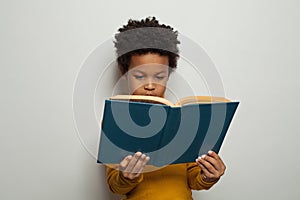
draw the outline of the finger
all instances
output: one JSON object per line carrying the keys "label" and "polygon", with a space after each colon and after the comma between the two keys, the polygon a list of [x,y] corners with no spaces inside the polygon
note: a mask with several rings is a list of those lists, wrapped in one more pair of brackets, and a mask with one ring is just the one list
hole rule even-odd
{"label": "finger", "polygon": [[222,160],[217,160],[214,158],[207,155],[204,155],[198,158],[198,162],[204,166],[210,173],[214,174],[215,178],[218,178],[222,176],[225,172],[225,165],[220,161]]}
{"label": "finger", "polygon": [[207,155],[204,155],[200,157],[199,158],[198,162],[204,166],[210,173],[215,174],[216,174],[217,176],[218,172],[214,165],[210,162],[207,160],[210,160]]}
{"label": "finger", "polygon": [[216,159],[221,159],[218,154],[211,150],[209,152],[208,150],[208,155],[215,158]]}
{"label": "finger", "polygon": [[143,170],[145,166],[148,162],[150,159],[149,155],[148,157],[147,155],[146,157],[143,163],[142,162],[142,167],[138,173],[142,173],[142,169]]}
{"label": "finger", "polygon": [[125,175],[127,178],[132,179],[139,177],[148,161],[150,160],[150,157],[147,156],[143,154],[137,162],[135,167],[134,168],[130,173],[126,173]]}
{"label": "finger", "polygon": [[201,158],[206,161],[210,163],[215,169],[219,169],[221,168],[220,164],[221,165],[220,161],[216,159],[216,158],[209,155],[202,155]]}
{"label": "finger", "polygon": [[216,159],[218,163],[218,167],[217,165],[218,170],[219,170],[223,171],[223,175],[226,169],[226,166],[221,158],[218,154],[213,151],[209,151],[208,154],[210,156]]}
{"label": "finger", "polygon": [[220,161],[220,164],[221,162],[224,166],[224,163],[219,155],[213,151],[209,151],[208,154],[210,156],[214,158],[218,161]]}
{"label": "finger", "polygon": [[225,170],[225,165],[220,157],[215,152],[211,151],[209,151],[208,155],[202,156],[203,159],[211,163],[217,171],[221,171],[224,172]]}
{"label": "finger", "polygon": [[148,159],[149,157],[144,154],[142,154],[140,158],[136,163],[136,164],[132,170],[131,173],[141,173],[141,172],[143,169],[145,165],[148,161]]}
{"label": "finger", "polygon": [[132,155],[129,155],[125,157],[120,163],[119,169],[122,171],[124,171],[128,165],[131,159],[132,159]]}
{"label": "finger", "polygon": [[204,177],[210,178],[214,178],[215,177],[214,174],[211,173],[205,166],[200,163],[197,164],[199,165],[201,169],[201,173],[205,176]]}
{"label": "finger", "polygon": [[138,160],[139,160],[142,155],[142,153],[140,152],[136,152],[133,156],[129,163],[128,164],[126,168],[126,172],[127,172],[131,173]]}

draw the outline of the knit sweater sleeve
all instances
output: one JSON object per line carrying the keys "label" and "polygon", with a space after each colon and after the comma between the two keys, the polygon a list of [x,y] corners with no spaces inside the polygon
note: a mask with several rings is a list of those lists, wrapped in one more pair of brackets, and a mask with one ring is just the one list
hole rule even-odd
{"label": "knit sweater sleeve", "polygon": [[119,170],[114,169],[107,167],[106,166],[106,171],[107,181],[109,188],[112,192],[118,194],[122,194],[122,195],[126,194],[135,188],[143,179],[143,174],[142,174],[137,178],[133,179],[133,180],[125,178]]}
{"label": "knit sweater sleeve", "polygon": [[203,190],[201,189],[207,190],[211,188],[217,181],[213,182],[206,182],[202,179],[201,170],[199,166],[195,163],[187,163],[187,176],[189,187],[194,190]]}

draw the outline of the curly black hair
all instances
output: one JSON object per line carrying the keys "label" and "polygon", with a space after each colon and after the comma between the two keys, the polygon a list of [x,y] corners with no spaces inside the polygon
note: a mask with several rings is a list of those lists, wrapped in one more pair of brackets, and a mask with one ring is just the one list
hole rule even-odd
{"label": "curly black hair", "polygon": [[123,75],[127,72],[129,67],[132,55],[143,55],[149,53],[156,53],[163,56],[168,56],[170,69],[176,68],[179,55],[178,44],[180,44],[177,38],[178,32],[173,30],[171,26],[163,24],[160,24],[158,20],[154,17],[148,17],[139,21],[135,20],[129,19],[128,23],[121,28],[118,29],[119,33],[115,34],[115,39],[114,43],[116,49],[118,65]]}

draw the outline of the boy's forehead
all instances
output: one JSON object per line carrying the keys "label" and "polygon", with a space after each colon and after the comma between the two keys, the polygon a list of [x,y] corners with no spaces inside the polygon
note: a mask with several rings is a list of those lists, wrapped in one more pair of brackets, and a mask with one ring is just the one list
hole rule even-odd
{"label": "boy's forehead", "polygon": [[148,72],[157,72],[168,71],[169,65],[169,61],[168,56],[163,56],[158,54],[152,53],[147,53],[149,54],[139,55],[133,55],[131,56],[131,60],[129,68],[129,70],[139,71]]}
{"label": "boy's forehead", "polygon": [[152,53],[147,53],[149,54],[139,55],[132,55],[130,61],[130,65],[133,66],[137,66],[147,64],[153,64],[155,63],[164,65],[168,65],[169,63],[169,61],[168,56],[163,56],[158,54]]}
{"label": "boy's forehead", "polygon": [[131,67],[129,69],[130,72],[134,72],[149,73],[157,73],[168,72],[169,66],[161,64],[153,63],[148,63],[150,64],[145,64],[137,66]]}

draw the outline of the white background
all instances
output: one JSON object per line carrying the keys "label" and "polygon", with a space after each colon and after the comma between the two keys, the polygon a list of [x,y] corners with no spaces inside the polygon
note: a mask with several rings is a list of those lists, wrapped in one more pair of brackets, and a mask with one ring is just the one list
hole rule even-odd
{"label": "white background", "polygon": [[195,199],[217,200],[215,199],[245,200],[260,199],[264,200],[299,199],[300,195],[300,159],[298,155],[300,142],[299,132],[300,107],[298,103],[300,86],[299,76],[300,58],[300,23],[299,0],[260,0],[244,1],[239,0],[219,1],[215,0],[205,1],[120,1],[71,0],[66,1],[20,0],[0,1],[0,96],[0,163],[0,200],[10,200],[55,199],[90,200],[109,199],[102,169],[87,152],[78,138],[73,120],[72,101],[73,86],[82,63],[97,46],[112,36],[130,18],[137,19],[155,14],[161,22],[169,24],[202,46],[216,65],[222,77],[227,97],[242,101],[220,153],[228,167],[226,173],[217,185],[208,191],[194,192]]}

